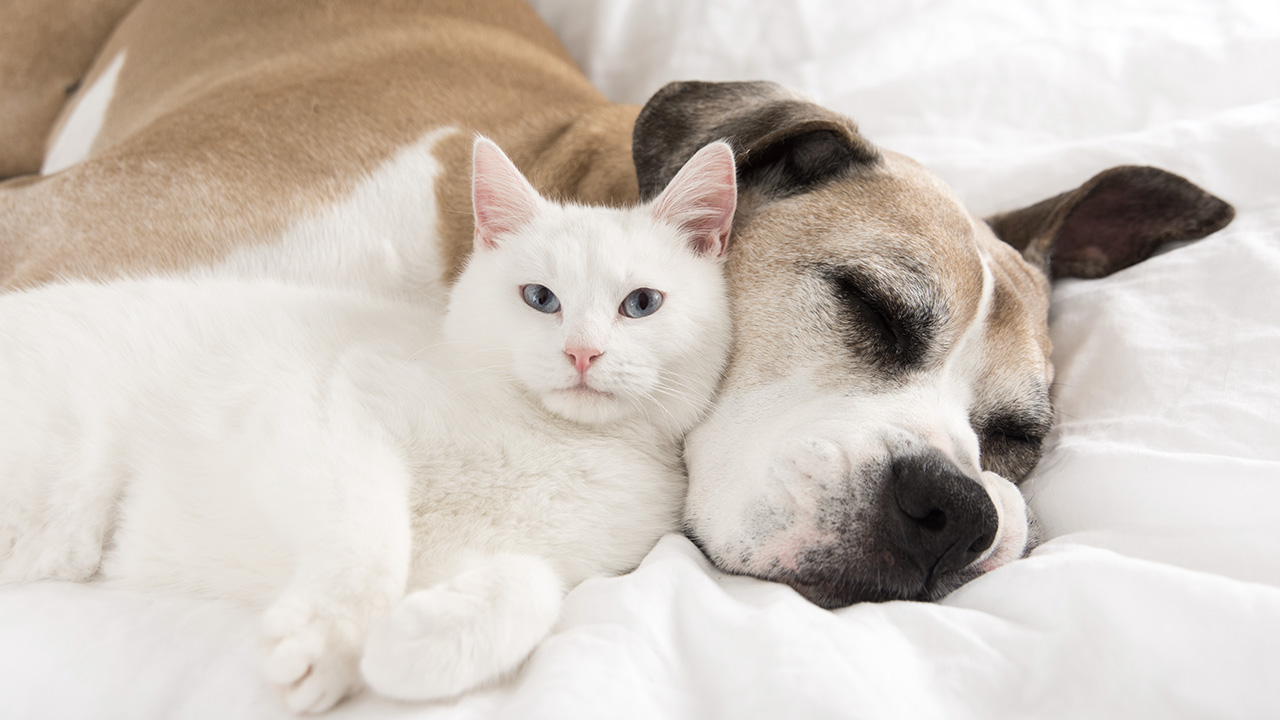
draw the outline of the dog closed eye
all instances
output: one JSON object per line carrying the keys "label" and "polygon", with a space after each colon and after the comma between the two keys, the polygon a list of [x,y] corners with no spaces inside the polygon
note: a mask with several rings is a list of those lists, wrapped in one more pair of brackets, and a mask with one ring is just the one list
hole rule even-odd
{"label": "dog closed eye", "polygon": [[895,354],[900,355],[905,352],[901,332],[887,314],[879,307],[878,302],[863,291],[846,275],[835,279],[837,291],[845,306],[853,312],[865,326],[873,332],[885,346],[892,349]]}
{"label": "dog closed eye", "polygon": [[910,289],[898,288],[890,292],[877,281],[851,267],[832,268],[828,267],[821,271],[839,302],[843,313],[853,326],[849,339],[851,347],[858,353],[867,355],[886,370],[904,369],[920,364],[940,322],[929,311],[912,305],[908,299],[912,294]]}
{"label": "dog closed eye", "polygon": [[996,473],[1012,481],[1021,480],[1037,463],[1042,453],[1042,446],[1051,422],[1041,418],[1039,413],[1021,412],[1011,412],[992,416],[973,426],[980,428],[981,462],[983,469]]}

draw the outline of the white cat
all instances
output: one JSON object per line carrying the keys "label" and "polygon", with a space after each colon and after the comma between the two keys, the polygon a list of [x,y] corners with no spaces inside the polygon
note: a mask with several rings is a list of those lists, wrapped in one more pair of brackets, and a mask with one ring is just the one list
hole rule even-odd
{"label": "white cat", "polygon": [[496,679],[519,665],[555,624],[564,592],[586,577],[631,570],[662,533],[676,528],[685,487],[679,453],[681,437],[707,409],[729,349],[730,323],[721,265],[736,203],[733,156],[724,142],[700,150],[652,204],[624,210],[555,205],[541,198],[496,146],[481,138],[474,149],[475,250],[453,291],[443,326],[432,306],[348,290],[207,277],[65,284],[0,297],[0,583],[58,579],[198,593],[265,604],[266,672],[294,711],[324,711],[365,681],[380,693],[409,700],[447,697]]}

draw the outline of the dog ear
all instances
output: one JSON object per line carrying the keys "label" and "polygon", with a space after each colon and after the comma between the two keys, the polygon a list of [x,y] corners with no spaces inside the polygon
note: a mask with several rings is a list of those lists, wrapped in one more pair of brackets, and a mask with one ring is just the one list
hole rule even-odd
{"label": "dog ear", "polygon": [[1103,277],[1147,259],[1165,242],[1200,239],[1226,226],[1235,217],[1232,206],[1181,177],[1153,167],[1123,166],[1103,171],[1078,188],[1019,210],[999,214],[985,219],[997,236],[1023,253],[1024,258],[1054,278],[1070,277],[1091,278]]}
{"label": "dog ear", "polygon": [[879,152],[859,134],[851,120],[803,99],[772,82],[672,82],[658,91],[641,110],[633,130],[633,154],[642,200],[649,200],[658,194],[695,152],[714,140],[725,140],[734,148],[737,160],[738,183],[741,190],[753,190],[775,199],[799,193],[859,165],[879,162]]}

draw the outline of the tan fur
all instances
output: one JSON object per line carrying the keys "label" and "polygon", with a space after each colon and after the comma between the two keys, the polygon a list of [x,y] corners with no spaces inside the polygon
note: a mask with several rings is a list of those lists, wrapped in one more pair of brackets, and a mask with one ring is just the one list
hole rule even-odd
{"label": "tan fur", "polygon": [[138,0],[3,0],[0,4],[0,178],[38,172],[43,161],[46,140],[65,101],[81,86],[98,50],[119,22]]}
{"label": "tan fur", "polygon": [[[983,253],[1002,267],[994,276],[998,297],[1015,299],[1008,305],[1029,310],[1025,318],[1001,312],[998,321],[1010,325],[1010,343],[1030,333],[1042,339],[1038,366],[1047,362],[1049,347],[1045,324],[1049,285],[1031,279],[1040,275],[969,213],[946,185],[913,160],[885,150],[885,163],[803,195],[769,204],[763,213],[745,197],[735,233],[729,264],[735,306],[745,308],[736,327],[738,349],[726,386],[765,384],[789,372],[796,352],[830,357],[830,367],[845,367],[844,349],[825,333],[811,330],[834,321],[830,318],[814,318],[812,322],[794,320],[801,307],[821,307],[827,289],[812,286],[812,279],[802,272],[754,272],[758,268],[801,269],[843,258],[886,272],[909,264],[927,272],[927,283],[944,291],[940,300],[952,313],[941,342],[950,342],[974,320],[982,292]],[[798,326],[792,343],[777,343],[778,327]],[[997,353],[1022,364],[1028,360],[1021,349],[1008,348]],[[841,370],[829,378],[832,387],[848,388],[849,375]],[[800,302],[774,304],[777,299],[804,296]]]}
{"label": "tan fur", "polygon": [[[103,49],[90,75],[95,75],[123,49],[129,53],[91,159],[47,179],[0,185],[0,284],[15,288],[64,276],[99,276],[177,269],[218,259],[236,246],[270,240],[301,215],[332,202],[398,148],[440,125],[455,125],[495,138],[543,192],[590,202],[623,203],[637,196],[630,161],[630,134],[637,108],[611,105],[584,78],[552,34],[528,6],[512,0],[464,1],[362,0],[358,2],[299,3],[271,1],[142,0]],[[465,192],[468,168],[453,143],[444,153],[443,205],[446,246],[465,247],[471,234]]]}

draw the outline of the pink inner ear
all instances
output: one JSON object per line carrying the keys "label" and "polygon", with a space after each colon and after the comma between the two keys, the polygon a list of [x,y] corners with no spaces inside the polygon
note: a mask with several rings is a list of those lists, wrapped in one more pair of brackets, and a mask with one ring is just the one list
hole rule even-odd
{"label": "pink inner ear", "polygon": [[654,202],[652,211],[655,219],[673,224],[688,233],[691,247],[702,256],[721,257],[726,250],[736,207],[736,168],[732,150],[728,144],[718,141],[705,146],[689,160]]}
{"label": "pink inner ear", "polygon": [[531,221],[537,212],[538,194],[515,166],[496,144],[486,138],[478,137],[473,148],[472,185],[476,250],[496,247],[499,236],[516,231]]}

